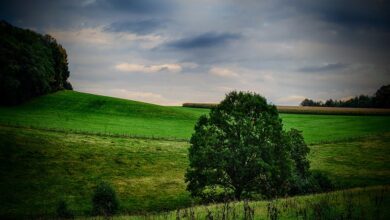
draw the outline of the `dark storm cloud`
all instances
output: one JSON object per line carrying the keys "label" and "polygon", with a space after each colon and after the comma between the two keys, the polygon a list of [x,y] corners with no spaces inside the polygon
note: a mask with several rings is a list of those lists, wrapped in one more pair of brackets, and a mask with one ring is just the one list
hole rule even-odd
{"label": "dark storm cloud", "polygon": [[139,16],[153,16],[157,17],[174,9],[174,5],[168,0],[155,1],[151,0],[133,0],[129,1],[123,0],[58,0],[54,1],[50,0],[20,0],[4,1],[0,0],[0,18],[16,25],[33,27],[38,29],[42,29],[50,27],[63,28],[94,26],[98,26],[114,19],[112,18],[122,18],[128,16],[133,16],[132,18]]}
{"label": "dark storm cloud", "polygon": [[303,67],[298,70],[301,72],[309,73],[318,72],[323,72],[338,71],[347,68],[348,66],[347,64],[339,63],[330,63],[332,64],[327,64],[319,66],[311,66]]}
{"label": "dark storm cloud", "polygon": [[206,33],[193,37],[183,38],[178,40],[167,43],[166,46],[171,48],[180,49],[187,50],[185,49],[190,49],[207,48],[220,46],[228,44],[230,41],[240,39],[242,35],[231,33],[220,33],[208,32],[210,33]]}
{"label": "dark storm cloud", "polygon": [[318,17],[323,20],[347,28],[368,28],[390,30],[390,1],[372,0],[373,1],[362,0],[343,0],[345,1],[329,0],[314,1],[306,0],[301,0],[299,1],[294,1],[289,3],[300,11],[304,11],[305,14],[311,14]]}
{"label": "dark storm cloud", "polygon": [[124,32],[140,34],[142,34],[140,35],[152,33],[157,29],[161,27],[162,27],[162,22],[158,20],[154,20],[153,19],[149,20],[131,21],[125,21],[115,22],[105,27],[104,30],[108,32]]}

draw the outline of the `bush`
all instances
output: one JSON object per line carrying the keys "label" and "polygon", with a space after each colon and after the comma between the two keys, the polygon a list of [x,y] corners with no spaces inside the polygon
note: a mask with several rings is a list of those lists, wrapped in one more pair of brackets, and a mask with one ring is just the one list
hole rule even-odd
{"label": "bush", "polygon": [[186,175],[187,188],[193,196],[203,198],[214,194],[206,189],[213,189],[218,186],[223,188],[222,192],[232,192],[235,199],[249,198],[253,195],[261,195],[268,198],[287,195],[297,182],[301,182],[308,178],[309,172],[309,163],[306,157],[309,150],[300,132],[294,129],[288,132],[284,132],[281,120],[274,105],[269,105],[264,97],[254,93],[236,92],[230,92],[221,103],[211,110],[209,116],[201,116],[195,127],[195,132],[190,139],[189,158],[190,163]]}
{"label": "bush", "polygon": [[311,174],[312,182],[313,186],[312,187],[318,191],[315,192],[328,192],[333,190],[334,189],[334,185],[333,183],[326,174],[316,171],[318,172],[314,172]]}
{"label": "bush", "polygon": [[93,205],[93,209],[92,211],[94,215],[98,215],[111,216],[115,214],[118,211],[119,203],[115,192],[111,185],[105,182],[100,182],[97,186],[94,192],[92,200]]}
{"label": "bush", "polygon": [[56,213],[58,218],[71,219],[69,218],[73,219],[74,217],[73,213],[68,207],[67,203],[63,200],[60,200],[57,206]]}

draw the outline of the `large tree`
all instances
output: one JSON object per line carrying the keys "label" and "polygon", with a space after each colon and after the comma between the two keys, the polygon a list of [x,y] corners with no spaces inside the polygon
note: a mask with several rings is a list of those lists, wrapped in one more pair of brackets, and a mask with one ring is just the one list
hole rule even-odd
{"label": "large tree", "polygon": [[209,192],[217,193],[221,191],[224,196],[230,196],[238,199],[254,194],[266,197],[273,197],[287,194],[300,182],[309,176],[309,163],[306,157],[309,150],[300,132],[294,129],[288,132],[283,131],[282,123],[275,106],[267,104],[266,99],[256,93],[230,92],[221,103],[211,110],[209,116],[201,116],[195,127],[195,132],[190,141],[189,157],[190,163],[186,175],[187,188],[193,196],[206,198]]}

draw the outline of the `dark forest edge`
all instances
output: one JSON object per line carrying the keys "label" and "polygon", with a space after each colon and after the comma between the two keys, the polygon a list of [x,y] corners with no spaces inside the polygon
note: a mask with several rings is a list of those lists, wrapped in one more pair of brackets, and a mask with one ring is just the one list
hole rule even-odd
{"label": "dark forest edge", "polygon": [[375,92],[374,96],[362,95],[346,100],[337,100],[329,99],[324,102],[320,101],[315,101],[307,98],[302,101],[300,105],[302,106],[306,106],[329,107],[337,107],[360,108],[390,108],[390,85],[384,85]]}
{"label": "dark forest edge", "polygon": [[30,30],[22,29],[14,26],[4,21],[0,21],[0,93],[2,94],[0,98],[0,105],[15,105],[26,101],[34,97],[65,89],[72,90],[72,85],[67,81],[69,74],[67,56],[66,50],[50,35],[42,35]]}

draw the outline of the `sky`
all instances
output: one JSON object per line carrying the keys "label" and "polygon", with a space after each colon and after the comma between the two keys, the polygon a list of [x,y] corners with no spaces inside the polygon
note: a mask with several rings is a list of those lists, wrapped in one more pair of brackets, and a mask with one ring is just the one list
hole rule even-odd
{"label": "sky", "polygon": [[336,99],[346,99],[360,94],[373,95],[379,87],[390,83],[390,1],[369,0],[266,0],[129,0],[46,0],[6,1],[0,0],[0,18],[16,26],[51,35],[67,49],[70,72],[69,80],[76,91],[112,96],[164,105],[180,105],[185,102],[219,102],[231,90],[256,92],[267,98],[269,102],[279,105],[298,105],[305,97],[317,100]]}

